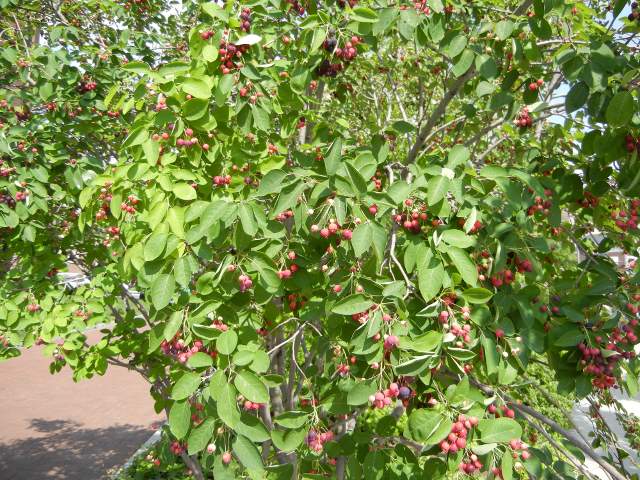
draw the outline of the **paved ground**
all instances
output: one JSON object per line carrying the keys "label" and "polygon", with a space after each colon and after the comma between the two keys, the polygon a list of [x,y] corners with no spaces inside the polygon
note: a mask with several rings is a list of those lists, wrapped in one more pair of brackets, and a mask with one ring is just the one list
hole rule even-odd
{"label": "paved ground", "polygon": [[53,376],[48,371],[49,360],[43,356],[40,347],[23,352],[21,357],[0,363],[0,480],[93,480],[104,479],[106,470],[124,463],[153,432],[161,417],[155,414],[147,383],[137,374],[118,367],[109,367],[106,375],[74,384],[69,369]]}

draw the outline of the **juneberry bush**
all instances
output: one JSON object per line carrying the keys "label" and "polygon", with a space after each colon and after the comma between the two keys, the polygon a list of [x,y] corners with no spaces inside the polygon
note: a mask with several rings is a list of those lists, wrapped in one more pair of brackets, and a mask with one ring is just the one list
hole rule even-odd
{"label": "juneberry bush", "polygon": [[[236,2],[141,0],[0,0],[0,358],[10,359],[32,345],[42,345],[54,372],[70,368],[78,381],[124,366],[148,379],[156,410],[168,415],[166,455],[179,456],[195,479],[276,478],[398,479],[431,478],[595,478],[584,465],[587,456],[613,479],[629,478],[624,461],[629,454],[599,418],[601,408],[614,405],[631,437],[638,431],[612,392],[638,393],[640,266],[607,254],[639,254],[640,153],[638,6],[625,1],[499,0],[259,0]],[[536,404],[559,396],[589,399],[600,432],[592,439],[574,432],[567,414],[560,423]],[[553,416],[568,413],[560,403]]]}

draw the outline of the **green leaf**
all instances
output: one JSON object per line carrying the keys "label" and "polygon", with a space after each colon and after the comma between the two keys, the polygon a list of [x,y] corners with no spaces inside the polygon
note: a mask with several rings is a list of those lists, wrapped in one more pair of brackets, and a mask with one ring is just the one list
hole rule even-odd
{"label": "green leaf", "polygon": [[224,105],[231,91],[233,84],[233,75],[228,74],[221,77],[217,86],[215,95],[216,103],[220,106]]}
{"label": "green leaf", "polygon": [[177,183],[173,188],[173,194],[178,198],[185,201],[194,200],[198,197],[195,189],[191,185],[187,183]]}
{"label": "green leaf", "polygon": [[450,168],[454,168],[459,165],[465,164],[469,160],[470,156],[470,152],[468,148],[463,145],[455,145],[449,152],[448,157],[448,161],[447,166]]}
{"label": "green leaf", "polygon": [[199,374],[195,373],[187,372],[182,375],[176,382],[173,386],[171,395],[174,400],[183,400],[191,396],[197,389],[200,384],[201,379]]}
{"label": "green leaf", "polygon": [[514,23],[509,20],[502,20],[496,24],[495,28],[495,32],[499,40],[503,41],[510,37],[514,29]]}
{"label": "green leaf", "polygon": [[210,355],[203,352],[197,352],[191,356],[187,361],[187,366],[194,369],[201,368],[207,368],[213,366],[213,360]]}
{"label": "green leaf", "polygon": [[620,127],[628,124],[633,116],[635,107],[635,102],[632,94],[626,91],[620,91],[611,100],[606,111],[606,121],[613,127]]}
{"label": "green leaf", "polygon": [[211,417],[204,419],[204,422],[192,431],[188,438],[188,452],[190,456],[201,451],[208,445],[213,435],[215,428],[215,419]]}
{"label": "green leaf", "polygon": [[472,236],[465,234],[463,231],[455,229],[452,229],[443,231],[441,239],[449,245],[461,248],[468,248],[474,246],[476,243],[476,238]]}
{"label": "green leaf", "polygon": [[441,48],[444,54],[452,58],[457,57],[465,48],[467,44],[467,40],[466,36],[462,35],[456,35]]}
{"label": "green leaf", "polygon": [[159,142],[149,138],[142,145],[146,160],[149,165],[156,165],[157,161],[159,157]]}
{"label": "green leaf", "polygon": [[433,331],[429,331],[408,341],[401,342],[402,350],[410,350],[422,353],[428,353],[437,351],[441,346],[443,339],[443,335],[441,332]]}
{"label": "green leaf", "polygon": [[193,98],[187,101],[183,104],[182,109],[184,114],[184,118],[190,121],[196,121],[204,117],[207,112],[209,108],[209,101],[197,98]]}
{"label": "green leaf", "polygon": [[173,271],[174,277],[176,281],[181,287],[186,288],[189,286],[191,280],[192,272],[191,268],[191,264],[187,255],[179,258],[175,261]]}
{"label": "green leaf", "polygon": [[324,159],[325,168],[328,175],[332,176],[336,173],[340,164],[341,156],[342,143],[342,139],[338,137],[334,141],[328,153]]}
{"label": "green leaf", "polygon": [[234,454],[242,465],[250,471],[263,471],[264,469],[260,454],[254,443],[242,435],[237,435],[232,447]]}
{"label": "green leaf", "polygon": [[481,342],[484,352],[485,361],[487,369],[487,374],[491,375],[498,371],[499,362],[500,360],[497,349],[495,341],[492,339],[487,337],[483,337]]}
{"label": "green leaf", "polygon": [[361,382],[357,382],[354,386],[348,393],[347,398],[347,403],[350,405],[362,405],[367,403],[369,396],[375,394],[377,390],[375,384],[371,383]]}
{"label": "green leaf", "polygon": [[356,294],[347,297],[341,300],[333,306],[332,311],[334,313],[344,315],[351,315],[365,311],[375,304],[374,302],[368,299],[362,294]]}
{"label": "green leaf", "polygon": [[214,62],[218,57],[219,52],[217,48],[213,45],[207,45],[203,46],[202,52],[202,56],[205,61],[210,62]]}
{"label": "green leaf", "polygon": [[351,15],[352,19],[362,23],[376,23],[378,20],[378,16],[375,11],[365,7],[357,7],[352,10]]}
{"label": "green leaf", "polygon": [[465,74],[473,64],[475,57],[475,53],[471,49],[466,49],[461,55],[457,63],[453,67],[451,71],[455,77],[459,77]]}
{"label": "green leaf", "polygon": [[256,128],[262,131],[267,132],[271,129],[271,124],[269,114],[267,111],[252,104],[251,109],[253,114],[254,124]]}
{"label": "green leaf", "polygon": [[151,286],[150,293],[153,306],[159,311],[168,305],[175,291],[175,283],[173,275],[169,274],[161,274],[157,275]]}
{"label": "green leaf", "polygon": [[205,99],[205,100],[210,98],[212,94],[212,90],[208,83],[203,80],[196,78],[187,78],[182,84],[182,90],[187,94],[189,94],[196,98]]}
{"label": "green leaf", "polygon": [[253,45],[259,43],[262,39],[263,38],[258,35],[252,34],[248,34],[235,41],[235,45]]}
{"label": "green leaf", "polygon": [[278,193],[282,190],[283,186],[283,182],[287,175],[287,173],[281,170],[271,170],[263,177],[260,183],[256,196],[264,196],[269,194]]}
{"label": "green leaf", "polygon": [[440,413],[434,410],[422,409],[414,409],[408,419],[407,428],[405,431],[405,435],[417,442],[427,445],[433,445],[438,443],[444,439],[450,433],[452,422],[446,418]]}
{"label": "green leaf", "polygon": [[272,440],[275,447],[284,452],[291,452],[297,449],[307,435],[307,431],[303,429],[298,429],[296,430],[273,430],[271,433]]}
{"label": "green leaf", "polygon": [[567,113],[571,113],[577,110],[583,106],[586,102],[589,96],[589,89],[585,82],[580,81],[572,86],[572,87],[567,94],[565,100],[565,109]]}
{"label": "green leaf", "polygon": [[173,403],[168,418],[170,432],[177,438],[181,439],[185,437],[189,429],[191,422],[191,407],[188,401],[178,401]]}
{"label": "green leaf", "polygon": [[217,412],[221,420],[230,428],[235,429],[240,420],[240,413],[238,409],[236,397],[237,397],[237,392],[234,386],[228,383],[223,383],[219,388],[215,390],[216,394],[214,398],[216,400]]}
{"label": "green leaf", "polygon": [[121,66],[122,69],[128,71],[135,73],[141,74],[145,74],[150,73],[151,69],[147,63],[139,61],[131,61]]}
{"label": "green leaf", "polygon": [[238,336],[234,330],[228,330],[219,335],[216,342],[216,348],[218,352],[224,355],[229,355],[234,352],[238,342]]}
{"label": "green leaf", "polygon": [[436,204],[444,198],[450,186],[450,182],[449,178],[440,175],[430,178],[426,186],[427,190],[427,201],[429,206],[432,206]]}
{"label": "green leaf", "polygon": [[469,303],[476,304],[483,304],[488,302],[492,297],[493,293],[485,288],[477,287],[475,288],[466,289],[462,294],[463,298]]}
{"label": "green leaf", "polygon": [[254,236],[258,230],[258,225],[256,221],[252,210],[249,204],[245,203],[242,203],[239,208],[238,213],[239,218],[243,229],[246,234],[250,236]]}
{"label": "green leaf", "polygon": [[275,423],[289,429],[296,429],[301,427],[306,424],[309,419],[309,413],[302,411],[288,411],[280,414],[274,419],[274,423]]}
{"label": "green leaf", "polygon": [[351,243],[354,253],[356,257],[360,257],[371,248],[372,240],[371,228],[369,222],[365,223],[362,223],[355,228],[353,232]]}
{"label": "green leaf", "polygon": [[418,270],[418,286],[421,294],[426,302],[430,302],[433,298],[437,296],[443,285],[445,271],[442,262],[433,256],[433,254],[429,251],[428,255],[423,259],[419,259]]}
{"label": "green leaf", "polygon": [[228,22],[229,18],[227,11],[217,4],[217,3],[213,1],[211,2],[202,4],[201,6],[203,11],[213,18],[221,20],[224,22]]}
{"label": "green leaf", "polygon": [[469,256],[467,252],[457,247],[452,246],[447,249],[447,253],[456,268],[466,283],[472,286],[476,286],[478,276],[476,267]]}
{"label": "green leaf", "polygon": [[522,428],[518,422],[513,419],[505,417],[494,419],[484,419],[479,421],[478,428],[480,436],[480,441],[483,443],[503,443],[508,442],[513,439],[520,439],[522,432]]}
{"label": "green leaf", "polygon": [[248,438],[254,442],[263,442],[269,439],[270,436],[266,428],[260,419],[250,413],[244,412],[240,416],[240,421],[237,425],[236,432]]}
{"label": "green leaf", "polygon": [[172,314],[168,321],[165,325],[163,333],[164,339],[169,342],[174,337],[176,333],[182,325],[183,315],[183,311],[177,311]]}
{"label": "green leaf", "polygon": [[234,383],[239,392],[247,399],[256,403],[268,403],[269,399],[269,394],[267,388],[256,375],[246,370],[239,371],[235,378]]}

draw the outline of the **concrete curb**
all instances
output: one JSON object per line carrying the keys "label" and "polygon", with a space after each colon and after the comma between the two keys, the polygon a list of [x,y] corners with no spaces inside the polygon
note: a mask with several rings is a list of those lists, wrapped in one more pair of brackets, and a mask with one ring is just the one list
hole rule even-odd
{"label": "concrete curb", "polygon": [[138,448],[134,454],[129,457],[127,461],[112,474],[111,473],[110,479],[114,480],[117,479],[118,475],[130,467],[138,457],[144,454],[154,445],[159,442],[161,438],[162,428],[165,423],[164,421],[157,430]]}

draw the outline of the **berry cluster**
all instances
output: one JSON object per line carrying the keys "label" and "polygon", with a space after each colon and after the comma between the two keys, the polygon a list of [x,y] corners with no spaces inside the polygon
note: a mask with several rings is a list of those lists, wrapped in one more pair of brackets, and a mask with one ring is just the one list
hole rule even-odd
{"label": "berry cluster", "polygon": [[241,14],[240,13],[241,26],[241,30],[245,32],[249,32],[250,31],[251,23],[251,12],[250,8],[243,8]]}
{"label": "berry cluster", "polygon": [[15,167],[4,167],[0,168],[0,177],[8,177],[12,174],[15,173],[16,169]]}
{"label": "berry cluster", "polygon": [[[413,0],[413,6],[417,13],[420,14],[429,15],[431,12],[426,0]],[[401,10],[405,10],[409,9],[409,6],[402,5],[400,8]]]}
{"label": "berry cluster", "polygon": [[231,181],[231,177],[230,175],[222,176],[217,175],[213,177],[213,181],[214,185],[219,186],[230,185]]}
{"label": "berry cluster", "polygon": [[197,138],[193,136],[194,132],[191,128],[186,128],[188,129],[185,129],[184,133],[187,138],[183,139],[181,138],[177,139],[176,144],[176,146],[181,147],[190,147],[195,145],[199,143]]}
{"label": "berry cluster", "polygon": [[400,386],[395,382],[390,384],[388,388],[378,392],[368,398],[369,402],[373,408],[384,408],[392,404],[393,400],[398,399],[405,401],[409,399],[413,393],[409,387],[405,386]]}
{"label": "berry cluster", "polygon": [[162,351],[165,355],[174,357],[181,363],[185,363],[190,357],[199,352],[206,353],[215,359],[217,355],[217,352],[208,350],[203,346],[203,342],[196,339],[191,347],[181,338],[181,332],[177,332],[171,341],[163,340],[160,346]]}
{"label": "berry cluster", "polygon": [[382,174],[380,171],[376,171],[375,175],[370,179],[373,183],[375,190],[380,191],[382,188]]}
{"label": "berry cluster", "polygon": [[280,213],[275,216],[275,220],[281,222],[283,222],[290,218],[294,217],[294,212],[291,210],[287,210],[285,211]]}
{"label": "berry cluster", "polygon": [[270,155],[276,155],[279,153],[278,148],[277,146],[271,143],[269,143],[267,147],[269,156]]}
{"label": "berry cluster", "polygon": [[168,107],[166,104],[166,98],[162,95],[160,95],[156,103],[155,107],[155,111],[158,112],[167,109]]}
{"label": "berry cluster", "polygon": [[[296,263],[291,263],[288,268],[283,269],[277,272],[280,279],[287,279],[291,277],[295,273],[298,271],[299,267]],[[288,251],[287,256],[288,260],[293,261],[297,258],[295,251]]]}
{"label": "berry cluster", "polygon": [[640,137],[638,138],[634,138],[632,134],[627,134],[625,137],[625,147],[627,151],[627,152],[632,153],[634,150],[638,149],[640,152]]}
{"label": "berry cluster", "polygon": [[319,233],[321,237],[326,239],[333,235],[340,234],[340,237],[345,240],[351,240],[353,234],[352,230],[348,229],[341,229],[341,226],[338,224],[336,219],[330,219],[327,227],[321,228],[318,225],[314,224],[310,227],[311,233]]}
{"label": "berry cluster", "polygon": [[[468,233],[472,234],[476,233],[485,226],[478,220],[476,220],[471,228]],[[458,225],[462,228],[465,224],[467,219],[461,218],[459,219],[458,220]]]}
{"label": "berry cluster", "polygon": [[175,455],[180,455],[187,450],[187,445],[185,441],[185,443],[181,443],[178,441],[173,441],[170,446],[170,448],[171,452]]}
{"label": "berry cluster", "polygon": [[458,338],[461,339],[456,342],[456,347],[461,348],[466,344],[471,343],[472,339],[470,333],[471,335],[471,325],[467,324],[461,326],[457,323],[453,323],[450,328],[450,332]]}
{"label": "berry cluster", "polygon": [[244,53],[249,49],[249,45],[243,45],[237,46],[222,39],[220,43],[219,55],[221,62],[220,69],[223,74],[228,74],[235,69],[242,68],[242,65],[235,62],[241,59]]}
{"label": "berry cluster", "polygon": [[9,208],[13,209],[16,205],[16,201],[10,194],[0,193],[0,204],[6,204]]}
{"label": "berry cluster", "polygon": [[353,8],[358,4],[358,0],[346,0],[348,1],[342,0],[337,0],[337,3],[339,7],[343,9],[346,8],[347,3],[351,8]]}
{"label": "berry cluster", "polygon": [[252,281],[247,275],[243,274],[241,274],[238,278],[238,280],[240,292],[244,292],[249,289],[253,286],[253,282]]}
{"label": "berry cluster", "polygon": [[215,33],[215,32],[211,30],[207,30],[200,33],[200,35],[201,39],[206,41],[213,37]]}
{"label": "berry cluster", "polygon": [[327,431],[320,433],[315,430],[311,430],[305,438],[305,442],[312,451],[319,453],[323,451],[323,445],[328,442],[332,441],[334,439],[334,435],[332,431]]}
{"label": "berry cluster", "polygon": [[[416,234],[421,232],[421,222],[423,223],[427,222],[428,218],[426,211],[427,206],[424,204],[417,208],[413,208],[410,212],[394,215],[393,219],[397,224],[402,226],[407,232],[416,233]],[[408,207],[413,207],[413,199],[407,199],[404,204]],[[436,218],[430,223],[435,226],[440,223]]]}
{"label": "berry cluster", "polygon": [[394,349],[395,348],[399,347],[400,343],[399,338],[395,335],[385,335],[384,338],[383,346],[385,350],[389,351]]}
{"label": "berry cluster", "polygon": [[536,91],[542,86],[544,82],[543,79],[538,79],[537,81],[533,82],[530,83],[528,87],[530,91]]}
{"label": "berry cluster", "polygon": [[28,313],[34,313],[40,311],[41,309],[40,305],[39,305],[35,303],[31,303],[26,306]]}
{"label": "berry cluster", "polygon": [[315,73],[319,76],[330,77],[332,78],[337,76],[337,74],[343,70],[344,66],[340,63],[332,63],[328,60],[324,59],[321,63],[316,69]]}
{"label": "berry cluster", "polygon": [[336,370],[338,374],[342,377],[345,377],[349,375],[350,369],[349,365],[342,363],[341,363],[336,366]]}
{"label": "berry cluster", "polygon": [[590,208],[588,207],[594,208],[598,206],[599,202],[599,198],[588,191],[584,191],[584,197],[583,199],[578,201],[579,204],[584,208]]}
{"label": "berry cluster", "polygon": [[441,452],[446,454],[451,453],[455,453],[459,450],[465,449],[467,444],[466,440],[469,432],[471,430],[477,425],[479,421],[477,417],[472,416],[467,418],[464,414],[460,414],[456,422],[452,425],[451,430],[447,438],[440,443]]}
{"label": "berry cluster", "polygon": [[228,325],[224,323],[222,317],[218,317],[218,318],[213,320],[211,326],[223,332],[228,330]]}
{"label": "berry cluster", "polygon": [[518,114],[517,118],[514,121],[515,125],[523,129],[532,126],[532,117],[531,117],[527,107],[523,107]]}
{"label": "berry cluster", "polygon": [[479,460],[477,454],[471,454],[467,459],[462,461],[459,465],[459,469],[461,473],[469,475],[473,475],[474,473],[478,472],[482,469],[483,465]]}
{"label": "berry cluster", "polygon": [[89,79],[85,79],[79,84],[77,88],[79,92],[81,94],[89,92],[95,90],[97,87],[97,83],[94,81]]}
{"label": "berry cluster", "polygon": [[301,296],[297,294],[289,294],[287,297],[288,303],[289,301],[288,305],[291,311],[294,311],[299,309],[303,307],[306,303],[306,298]]}
{"label": "berry cluster", "polygon": [[512,439],[509,443],[510,447],[513,451],[512,455],[514,459],[521,457],[524,461],[531,457],[528,451],[528,446],[519,439]]}
{"label": "berry cluster", "polygon": [[[500,408],[503,416],[511,419],[515,418],[515,411],[506,405],[502,405]],[[487,412],[494,415],[497,418],[501,417],[501,413],[498,410],[497,406],[492,403],[487,408]]]}
{"label": "berry cluster", "polygon": [[[527,210],[527,215],[532,216],[539,212],[544,215],[548,215],[549,211],[553,204],[550,199],[545,199],[540,196],[534,196],[534,205],[530,206]],[[553,195],[553,191],[546,189],[545,192],[545,196],[550,197]]]}
{"label": "berry cluster", "polygon": [[132,195],[129,195],[126,201],[122,202],[120,206],[122,210],[132,215],[136,213],[136,209],[135,205],[139,204],[139,200],[136,196]]}
{"label": "berry cluster", "polygon": [[290,4],[292,8],[292,10],[296,11],[300,16],[304,15],[305,11],[305,9],[300,3],[298,0],[286,0],[286,2]]}
{"label": "berry cluster", "polygon": [[636,2],[632,2],[631,5],[631,11],[628,16],[628,20],[632,21],[636,21],[640,22],[640,11],[638,8],[638,3]]}
{"label": "berry cluster", "polygon": [[631,204],[631,207],[628,212],[625,210],[615,210],[611,212],[611,217],[615,222],[616,226],[622,230],[625,231],[638,228],[638,209],[640,206],[640,200],[634,199]]}
{"label": "berry cluster", "polygon": [[262,404],[252,402],[248,400],[245,400],[243,404],[244,409],[247,411],[258,411]]}

